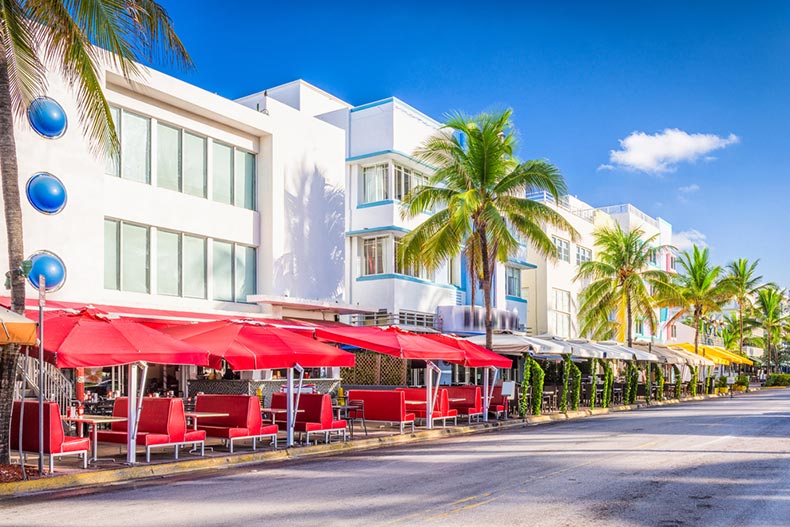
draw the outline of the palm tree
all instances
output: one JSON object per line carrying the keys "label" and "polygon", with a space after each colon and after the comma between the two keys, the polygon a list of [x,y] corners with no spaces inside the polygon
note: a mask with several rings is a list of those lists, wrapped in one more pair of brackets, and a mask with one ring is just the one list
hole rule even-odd
{"label": "palm tree", "polygon": [[[595,245],[598,250],[595,259],[581,263],[574,280],[587,279],[592,281],[581,291],[579,314],[582,334],[603,340],[613,337],[623,318],[625,318],[627,346],[633,345],[633,327],[634,315],[648,322],[651,333],[655,333],[656,319],[652,297],[653,292],[666,289],[670,275],[664,271],[649,268],[648,264],[664,246],[653,246],[659,235],[643,239],[645,232],[638,228],[626,233],[619,224],[613,227],[604,227],[594,231]],[[610,319],[613,312],[619,320]]]}
{"label": "palm tree", "polygon": [[493,323],[491,299],[493,276],[496,262],[504,262],[516,253],[521,238],[529,240],[538,253],[554,258],[557,249],[543,228],[550,226],[569,232],[574,239],[578,237],[576,231],[558,212],[542,203],[525,198],[527,193],[537,191],[546,192],[557,199],[566,192],[565,182],[556,167],[543,160],[519,162],[514,156],[516,142],[511,121],[511,110],[498,113],[483,113],[473,117],[458,113],[450,115],[442,129],[432,136],[415,152],[415,157],[436,169],[427,184],[415,187],[404,199],[403,218],[413,218],[427,210],[440,209],[404,237],[397,256],[403,266],[422,265],[431,271],[463,250],[472,269],[472,279],[482,284],[485,308],[486,346],[491,349]]}
{"label": "palm tree", "polygon": [[739,332],[738,349],[739,353],[743,354],[744,328],[744,314],[752,305],[752,300],[755,294],[762,286],[761,283],[764,277],[756,275],[756,268],[760,259],[750,263],[747,259],[742,258],[729,263],[727,267],[728,273],[726,280],[731,290],[733,299],[738,304],[739,308],[738,316],[739,322]]}
{"label": "palm tree", "polygon": [[[37,1],[7,0],[0,11],[0,139],[0,167],[8,248],[9,274],[12,310],[23,314],[25,299],[25,276],[21,268],[24,252],[14,121],[23,119],[27,108],[34,98],[44,95],[47,90],[46,67],[56,67],[75,95],[79,117],[92,151],[98,155],[116,151],[119,147],[108,104],[102,91],[99,63],[104,60],[117,67],[127,79],[142,73],[135,61],[151,62],[160,59],[182,66],[191,66],[191,59],[173,29],[171,19],[159,4],[151,0]],[[18,345],[6,345],[0,352],[0,463],[9,463],[9,431]]]}
{"label": "palm tree", "polygon": [[722,267],[711,265],[708,248],[700,249],[696,244],[691,252],[683,252],[678,259],[682,272],[676,275],[671,288],[667,289],[664,294],[660,296],[659,304],[678,308],[677,313],[670,319],[669,324],[689,316],[693,324],[695,333],[694,341],[695,353],[698,352],[699,340],[699,333],[701,321],[709,314],[720,311],[722,307],[731,297],[730,287],[726,280],[720,278]]}
{"label": "palm tree", "polygon": [[724,349],[731,351],[737,351],[743,356],[743,351],[738,351],[739,347],[741,333],[743,325],[743,319],[736,313],[734,312],[724,316],[722,320],[723,325],[720,331],[720,336],[722,340]]}
{"label": "palm tree", "polygon": [[773,362],[773,355],[785,332],[790,321],[790,315],[786,314],[783,306],[785,292],[775,287],[771,287],[758,290],[753,315],[745,322],[749,327],[762,329],[763,335],[760,343],[765,351],[767,359],[767,370],[770,371],[778,365],[778,360]]}

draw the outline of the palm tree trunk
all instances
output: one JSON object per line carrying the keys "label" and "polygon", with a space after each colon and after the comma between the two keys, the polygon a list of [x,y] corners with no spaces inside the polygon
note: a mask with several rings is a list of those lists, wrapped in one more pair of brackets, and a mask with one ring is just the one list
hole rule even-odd
{"label": "palm tree trunk", "polygon": [[[5,216],[9,269],[15,270],[20,268],[24,253],[22,230],[22,221],[13,117],[7,59],[0,53],[0,170],[2,177],[2,192]],[[10,463],[10,449],[9,445],[11,416],[13,401],[13,393],[16,375],[16,364],[19,351],[19,345],[9,344],[0,349],[0,464]],[[24,314],[25,292],[25,278],[20,272],[10,272],[11,290],[11,309],[19,314]]]}
{"label": "palm tree trunk", "polygon": [[486,348],[490,350],[493,348],[493,313],[491,300],[492,278],[490,263],[491,258],[488,252],[488,245],[487,234],[484,227],[478,228],[478,235],[480,238],[480,249],[482,258],[481,261],[483,277],[483,288],[485,311]]}
{"label": "palm tree trunk", "polygon": [[699,354],[699,329],[701,321],[699,315],[695,314],[694,318],[695,320],[695,329],[694,346],[694,350],[695,354]]}
{"label": "palm tree trunk", "polygon": [[626,338],[628,347],[631,347],[633,343],[632,330],[632,313],[631,296],[629,291],[626,291],[626,299],[627,333]]}
{"label": "palm tree trunk", "polygon": [[740,330],[739,349],[739,353],[743,356],[744,333],[743,314],[743,304],[739,302],[739,320]]}

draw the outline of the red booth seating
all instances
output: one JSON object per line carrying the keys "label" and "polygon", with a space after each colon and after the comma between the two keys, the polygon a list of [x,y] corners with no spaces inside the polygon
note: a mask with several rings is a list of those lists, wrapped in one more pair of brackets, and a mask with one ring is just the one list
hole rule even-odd
{"label": "red booth seating", "polygon": [[414,432],[415,420],[415,413],[407,412],[405,403],[406,397],[404,391],[376,390],[349,390],[347,397],[350,400],[359,400],[364,402],[364,417],[366,421],[379,421],[393,423],[398,423],[400,427],[400,433],[404,433],[404,427],[407,423],[411,425],[411,431]]}
{"label": "red booth seating", "polygon": [[[300,393],[298,409],[304,411],[296,413],[294,431],[303,434],[305,442],[310,445],[310,434],[323,434],[328,444],[331,435],[342,435],[342,439],[346,442],[346,428],[347,424],[345,420],[335,420],[333,416],[332,402],[329,394],[320,394]],[[276,409],[286,409],[287,401],[287,394],[279,392],[272,395],[271,408]],[[276,422],[281,430],[286,430],[286,415],[279,412],[276,416]],[[294,402],[298,396],[294,394]]]}
{"label": "red booth seating", "polygon": [[[175,459],[178,459],[179,447],[188,444],[199,444],[201,449],[201,455],[204,455],[204,448],[206,432],[202,430],[187,430],[183,401],[177,398],[164,398],[144,397],[142,404],[142,408],[140,413],[136,439],[137,445],[145,446],[146,452],[146,462],[150,462],[150,453],[152,448],[161,447],[174,447]],[[104,442],[127,444],[129,421],[113,422],[110,430],[98,431],[98,440]],[[118,397],[115,401],[113,409],[113,417],[128,417],[128,397]]]}
{"label": "red booth seating", "polygon": [[197,429],[205,431],[207,437],[220,438],[228,442],[230,451],[233,454],[234,441],[252,439],[252,450],[256,450],[256,440],[267,437],[271,438],[272,444],[276,449],[278,429],[277,424],[262,425],[260,400],[256,396],[238,395],[200,395],[196,397],[195,412],[227,413],[229,416],[215,417],[202,417],[198,420]]}
{"label": "red booth seating", "polygon": [[[83,468],[87,468],[88,454],[90,443],[89,438],[65,436],[59,406],[57,402],[44,402],[44,434],[43,453],[49,456],[49,469],[50,473],[54,472],[54,458],[69,455],[79,455],[83,460]],[[24,405],[22,448],[23,452],[34,453],[39,453],[39,408],[37,400],[25,400]],[[11,435],[11,450],[19,449],[20,412],[22,407],[22,401],[14,401],[12,412]]]}
{"label": "red booth seating", "polygon": [[[457,426],[457,420],[458,410],[449,408],[448,393],[447,388],[439,388],[438,393],[431,418],[433,422],[438,421],[442,421],[443,426],[446,426],[448,419],[452,419]],[[405,394],[405,400],[422,401],[426,401],[426,390],[423,388],[396,388],[396,391],[403,391]],[[413,412],[417,418],[426,420],[426,410],[425,406],[419,405],[409,405],[409,410]]]}
{"label": "red booth seating", "polygon": [[493,413],[498,420],[501,414],[506,420],[509,412],[509,398],[502,395],[502,385],[493,386],[493,392],[489,407],[489,413]]}
{"label": "red booth seating", "polygon": [[450,408],[457,410],[459,415],[466,415],[470,424],[474,416],[478,422],[483,414],[482,397],[481,387],[470,385],[468,386],[463,386],[447,387],[448,399],[464,399],[461,401],[449,401]]}

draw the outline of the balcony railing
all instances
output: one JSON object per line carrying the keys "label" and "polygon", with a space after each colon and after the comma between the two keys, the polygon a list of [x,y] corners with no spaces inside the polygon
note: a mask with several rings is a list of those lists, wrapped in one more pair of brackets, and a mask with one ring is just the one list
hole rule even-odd
{"label": "balcony railing", "polygon": [[630,204],[622,204],[619,205],[604,207],[596,209],[611,215],[628,214],[635,216],[645,223],[651,225],[656,228],[659,228],[659,224],[657,220],[649,216],[645,213]]}
{"label": "balcony railing", "polygon": [[359,326],[371,325],[374,326],[389,326],[394,325],[420,327],[434,329],[436,322],[436,315],[432,313],[427,313],[401,310],[397,313],[381,313],[358,315],[351,316],[351,324]]}
{"label": "balcony railing", "polygon": [[595,209],[589,208],[582,209],[571,205],[570,199],[568,195],[560,196],[556,202],[554,198],[550,193],[543,191],[536,192],[527,193],[527,199],[544,203],[556,205],[558,207],[571,213],[584,220],[592,223],[594,220]]}

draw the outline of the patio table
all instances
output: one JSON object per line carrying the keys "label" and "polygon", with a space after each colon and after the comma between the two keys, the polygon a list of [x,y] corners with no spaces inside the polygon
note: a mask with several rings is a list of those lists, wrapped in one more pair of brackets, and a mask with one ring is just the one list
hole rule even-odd
{"label": "patio table", "polygon": [[[348,420],[348,410],[361,410],[363,407],[357,404],[351,404],[347,403],[345,404],[338,404],[332,405],[333,410],[335,410],[337,419],[340,420],[344,418]],[[348,423],[351,439],[353,439],[354,435],[354,428],[353,424],[354,420],[350,420]],[[367,433],[365,430],[365,436]]]}
{"label": "patio table", "polygon": [[197,430],[198,419],[205,417],[226,417],[230,415],[228,413],[218,412],[203,412],[191,411],[189,412],[185,412],[185,416],[187,419],[191,419],[193,428],[193,430]]}
{"label": "patio table", "polygon": [[128,419],[124,417],[118,417],[99,415],[93,415],[85,414],[77,417],[60,416],[63,421],[76,423],[80,437],[82,436],[82,424],[88,424],[92,431],[92,450],[89,462],[96,462],[99,458],[97,457],[98,447],[98,425],[110,423],[127,421]]}
{"label": "patio table", "polygon": [[[261,408],[262,414],[267,414],[271,415],[272,424],[276,424],[275,421],[275,414],[282,414],[287,413],[287,409],[281,408]],[[296,412],[299,413],[304,412],[304,409],[297,409]]]}

